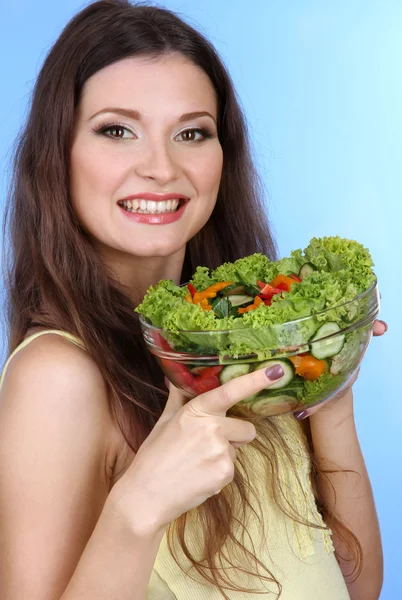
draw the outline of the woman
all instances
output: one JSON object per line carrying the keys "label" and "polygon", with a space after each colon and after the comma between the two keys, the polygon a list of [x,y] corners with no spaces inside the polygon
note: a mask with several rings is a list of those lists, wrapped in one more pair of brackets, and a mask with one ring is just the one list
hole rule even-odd
{"label": "woman", "polygon": [[[198,264],[214,267],[259,250],[274,259],[275,253],[249,151],[245,125],[231,82],[214,49],[203,37],[169,11],[130,4],[124,0],[106,0],[89,5],[70,22],[52,48],[36,81],[30,114],[17,148],[8,217],[10,250],[9,309],[9,359],[3,372],[0,408],[0,577],[3,600],[93,599],[150,600],[257,597],[308,600],[378,599],[382,575],[381,543],[371,490],[354,427],[351,391],[317,411],[305,427],[290,414],[256,424],[225,416],[228,407],[278,380],[284,373],[258,371],[187,402],[173,385],[167,393],[162,375],[144,345],[134,310],[150,285],[166,278],[186,282]],[[386,327],[378,321],[375,332],[382,334]]]}

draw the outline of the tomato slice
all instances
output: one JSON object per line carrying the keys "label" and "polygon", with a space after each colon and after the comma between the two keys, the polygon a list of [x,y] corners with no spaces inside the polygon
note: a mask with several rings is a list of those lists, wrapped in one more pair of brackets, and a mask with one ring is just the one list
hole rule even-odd
{"label": "tomato slice", "polygon": [[161,361],[162,364],[167,373],[171,374],[172,378],[176,380],[178,385],[186,386],[191,388],[194,386],[194,382],[196,378],[189,370],[186,366],[182,364],[172,360],[162,358]]}
{"label": "tomato slice", "polygon": [[207,392],[220,386],[220,382],[218,376],[213,376],[209,377],[203,378],[198,376],[193,384],[193,389],[196,394],[199,394]]}
{"label": "tomato slice", "polygon": [[156,331],[153,331],[152,334],[154,343],[159,347],[167,351],[171,351],[173,350],[165,338],[160,334]]}
{"label": "tomato slice", "polygon": [[203,369],[199,374],[198,379],[207,379],[211,377],[219,375],[223,368],[224,367],[220,365],[216,365],[218,366],[204,367]]}

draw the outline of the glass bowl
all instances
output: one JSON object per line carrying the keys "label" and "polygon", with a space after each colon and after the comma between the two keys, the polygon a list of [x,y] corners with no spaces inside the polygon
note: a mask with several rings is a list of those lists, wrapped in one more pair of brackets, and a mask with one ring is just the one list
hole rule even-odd
{"label": "glass bowl", "polygon": [[[370,288],[352,300],[324,310],[313,315],[280,324],[270,325],[261,329],[239,328],[227,330],[173,332],[156,327],[141,315],[140,321],[144,338],[148,349],[156,358],[166,377],[190,399],[215,388],[230,380],[260,368],[265,368],[279,362],[285,373],[281,380],[262,391],[239,402],[229,410],[227,414],[253,418],[270,416],[302,410],[316,405],[332,397],[348,384],[358,368],[371,340],[374,321],[379,311],[378,281],[374,281]],[[238,354],[243,340],[249,351],[245,354]]]}

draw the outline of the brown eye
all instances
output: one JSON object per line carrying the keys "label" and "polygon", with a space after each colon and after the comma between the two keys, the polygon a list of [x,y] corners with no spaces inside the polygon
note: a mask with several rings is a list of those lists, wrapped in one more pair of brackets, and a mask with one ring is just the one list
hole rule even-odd
{"label": "brown eye", "polygon": [[133,139],[136,137],[131,130],[124,126],[117,123],[108,124],[102,125],[96,129],[95,128],[95,133],[118,140],[122,140]]}
{"label": "brown eye", "polygon": [[212,137],[212,135],[207,129],[201,128],[190,128],[192,129],[187,129],[181,132],[177,135],[175,139],[180,142],[201,142],[208,138]]}
{"label": "brown eye", "polygon": [[110,127],[108,131],[113,132],[111,137],[122,138],[124,135],[125,128],[121,126],[115,125],[117,126]]}
{"label": "brown eye", "polygon": [[196,130],[188,130],[184,131],[180,134],[184,142],[185,141],[195,141],[196,139]]}

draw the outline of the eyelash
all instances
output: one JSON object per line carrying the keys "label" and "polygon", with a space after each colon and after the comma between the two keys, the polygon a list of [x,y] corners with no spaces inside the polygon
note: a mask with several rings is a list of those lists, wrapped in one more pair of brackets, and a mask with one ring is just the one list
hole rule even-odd
{"label": "eyelash", "polygon": [[[195,128],[196,127],[183,130],[178,135],[191,131],[192,132],[196,132],[202,135],[202,139],[198,140],[189,140],[189,143],[199,143],[207,139],[215,137],[215,134],[209,129],[205,127],[201,127]],[[111,123],[105,122],[99,125],[95,128],[93,130],[96,134],[105,135],[105,132],[114,128],[118,127],[126,130],[131,132],[129,128],[124,125],[120,123],[115,122]],[[113,136],[106,136],[117,141],[125,139]],[[182,140],[180,141],[184,142],[187,140]]]}

